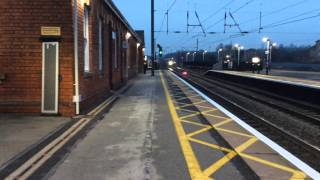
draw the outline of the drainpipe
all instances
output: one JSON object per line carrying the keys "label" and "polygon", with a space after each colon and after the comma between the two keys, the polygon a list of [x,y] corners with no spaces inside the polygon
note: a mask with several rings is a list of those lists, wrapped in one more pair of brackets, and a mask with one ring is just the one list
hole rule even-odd
{"label": "drainpipe", "polygon": [[76,115],[80,114],[79,94],[79,69],[78,64],[79,66],[78,51],[78,0],[74,0],[74,14],[73,19],[74,37],[74,76],[75,74],[74,82],[75,80],[74,85],[75,93],[74,98],[73,98],[76,105]]}

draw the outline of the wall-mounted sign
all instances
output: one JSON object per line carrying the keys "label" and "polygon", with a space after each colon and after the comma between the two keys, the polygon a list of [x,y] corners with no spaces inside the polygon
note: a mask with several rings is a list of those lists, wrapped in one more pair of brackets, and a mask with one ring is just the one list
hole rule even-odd
{"label": "wall-mounted sign", "polygon": [[41,35],[44,36],[61,36],[61,27],[41,27]]}

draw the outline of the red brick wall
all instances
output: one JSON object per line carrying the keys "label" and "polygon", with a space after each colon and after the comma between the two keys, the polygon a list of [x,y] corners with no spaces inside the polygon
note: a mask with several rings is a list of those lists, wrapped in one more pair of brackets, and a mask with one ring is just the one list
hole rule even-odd
{"label": "red brick wall", "polygon": [[[6,73],[7,79],[0,86],[0,112],[28,112],[41,113],[41,107],[42,49],[42,43],[40,39],[40,32],[41,26],[60,26],[62,30],[62,38],[60,43],[59,66],[62,79],[59,84],[59,112],[64,116],[70,116],[75,114],[75,105],[72,100],[74,92],[73,80],[74,76],[73,18],[73,2],[69,0],[34,0],[30,1],[16,0],[0,0],[0,73]],[[80,105],[82,113],[86,111],[98,103],[110,93],[110,70],[112,73],[112,82],[114,90],[118,88],[124,83],[124,76],[126,64],[126,49],[122,49],[122,43],[125,39],[125,35],[128,30],[109,8],[104,4],[104,0],[91,0],[90,3],[90,64],[91,70],[89,74],[84,73],[83,38],[83,7],[82,0],[77,0],[78,4],[78,25],[79,37],[78,41],[79,53],[79,69],[80,91],[82,98]],[[98,22],[100,16],[103,20],[104,30],[104,70],[102,74],[98,69]],[[118,68],[110,68],[111,61],[109,40],[112,31],[118,32],[118,44],[117,49]],[[130,41],[130,47],[135,53],[137,40],[132,37]],[[135,55],[133,52],[130,56],[130,62],[135,60]],[[135,74],[133,69],[131,69],[129,75],[134,76]]]}
{"label": "red brick wall", "polygon": [[60,102],[59,110],[62,114],[67,115],[73,114],[73,105],[72,101],[73,88],[72,86],[73,76],[71,72],[73,59],[72,26],[72,15],[71,17],[72,8],[69,0],[35,0],[31,1],[11,0],[0,0],[0,73],[5,73],[7,77],[5,81],[0,87],[0,112],[32,112],[39,113],[41,110],[41,89],[42,67],[42,43],[39,39],[41,26],[62,26],[62,39],[60,45],[60,73],[63,79],[60,83],[60,94],[59,98]]}
{"label": "red brick wall", "polygon": [[[91,0],[90,4],[90,58],[91,70],[90,74],[84,73],[83,46],[83,5],[79,3],[79,40],[80,82],[80,93],[82,96],[82,101],[80,105],[82,111],[86,111],[95,104],[99,102],[109,94],[111,88],[110,85],[110,79],[109,72],[112,71],[112,81],[113,89],[119,89],[125,82],[126,53],[126,49],[122,48],[122,42],[125,41],[125,36],[128,30],[122,23],[118,17],[106,6],[104,4],[104,0],[97,0],[93,1]],[[99,36],[98,35],[99,30],[98,27],[99,17],[103,19],[104,25],[104,35],[105,39],[104,46],[104,71],[102,76],[98,69],[98,51],[99,47],[98,40]],[[109,42],[112,38],[111,34],[113,31],[117,33],[117,59],[117,68],[115,68],[113,60],[110,55],[110,44]],[[137,41],[133,38],[130,41],[130,49],[134,43],[136,45]],[[130,62],[136,58],[133,53],[130,57]],[[136,74],[130,72],[134,69],[130,69],[129,76],[132,77]],[[112,61],[112,68],[110,68],[110,64]]]}

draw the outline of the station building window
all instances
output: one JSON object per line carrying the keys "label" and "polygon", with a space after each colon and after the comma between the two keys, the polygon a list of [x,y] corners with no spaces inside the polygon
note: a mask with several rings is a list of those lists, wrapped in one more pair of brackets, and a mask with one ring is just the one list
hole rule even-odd
{"label": "station building window", "polygon": [[88,6],[84,6],[83,26],[83,30],[84,50],[84,71],[86,72],[90,72],[90,65],[89,42],[90,44],[89,39],[89,8]]}
{"label": "station building window", "polygon": [[112,62],[113,60],[114,69],[117,69],[118,67],[118,63],[117,56],[118,58],[117,49],[118,44],[117,41],[117,33],[113,31],[112,34],[112,41],[113,49],[112,47],[113,51],[113,57]]}
{"label": "station building window", "polygon": [[104,67],[104,55],[103,51],[104,47],[104,36],[103,19],[101,18],[99,18],[99,22],[98,26],[99,32],[99,40],[98,44],[99,42],[98,52],[99,50],[98,57],[99,55],[98,60],[98,68],[100,73],[103,73]]}

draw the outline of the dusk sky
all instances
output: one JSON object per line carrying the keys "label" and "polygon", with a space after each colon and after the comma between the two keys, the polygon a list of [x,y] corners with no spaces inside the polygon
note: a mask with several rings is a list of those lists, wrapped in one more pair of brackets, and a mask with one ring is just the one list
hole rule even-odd
{"label": "dusk sky", "polygon": [[[166,10],[173,4],[169,12],[169,34],[163,33],[156,33],[156,41],[163,46],[165,52],[169,52],[179,50],[195,50],[196,46],[196,39],[199,38],[199,49],[214,50],[218,44],[239,43],[247,48],[260,47],[263,45],[261,41],[262,37],[266,36],[271,38],[275,43],[287,45],[292,44],[303,45],[313,45],[316,40],[320,39],[320,0],[270,0],[266,1],[260,0],[179,0],[174,0],[155,0],[155,21],[156,31],[166,31],[166,20],[164,20]],[[146,43],[147,53],[150,53],[150,0],[114,0],[115,3],[122,12],[134,29],[142,29],[146,31]],[[223,34],[224,26],[223,18],[226,10],[227,12],[231,11],[237,23],[239,24],[242,31],[254,32],[243,36],[237,36],[240,32],[237,27],[227,28],[225,34]],[[200,27],[190,27],[190,33],[174,34],[173,31],[181,31],[186,32],[187,26],[187,11],[190,11],[190,24],[199,24],[194,12],[197,11],[204,28],[206,32],[216,32],[216,34],[208,34],[205,38]],[[262,13],[262,27],[265,27],[260,34],[258,33],[259,25],[259,18],[260,10]],[[228,16],[226,24],[234,24],[232,19]]]}

